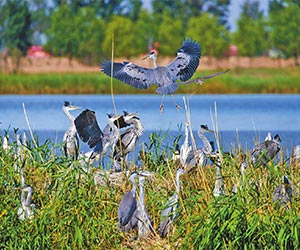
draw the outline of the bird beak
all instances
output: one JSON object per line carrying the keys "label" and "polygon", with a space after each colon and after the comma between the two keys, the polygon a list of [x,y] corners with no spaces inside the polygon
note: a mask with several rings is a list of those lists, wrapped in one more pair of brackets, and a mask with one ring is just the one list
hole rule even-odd
{"label": "bird beak", "polygon": [[78,106],[73,106],[73,105],[69,107],[71,110],[78,110],[83,108]]}
{"label": "bird beak", "polygon": [[149,177],[154,175],[156,173],[145,170],[141,170],[143,171],[139,171],[139,175],[145,177]]}

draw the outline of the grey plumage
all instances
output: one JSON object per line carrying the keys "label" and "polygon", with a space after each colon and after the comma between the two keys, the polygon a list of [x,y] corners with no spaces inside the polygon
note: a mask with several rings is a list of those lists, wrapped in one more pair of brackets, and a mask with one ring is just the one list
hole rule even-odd
{"label": "grey plumage", "polygon": [[139,188],[140,190],[138,199],[137,204],[137,212],[138,230],[138,237],[140,238],[144,238],[154,234],[153,223],[146,208],[145,199],[145,194],[144,185],[146,178],[150,176],[154,173],[148,171],[144,171],[144,170],[139,172]]}
{"label": "grey plumage", "polygon": [[171,196],[165,205],[163,210],[162,211],[161,216],[159,229],[159,233],[162,238],[166,236],[169,232],[170,228],[170,226],[178,216],[178,210],[179,204],[178,200],[180,191],[180,176],[185,173],[183,169],[179,168],[176,173],[176,189],[175,193]]}
{"label": "grey plumage", "polygon": [[186,166],[190,168],[197,165],[200,166],[205,166],[207,161],[207,155],[208,155],[213,151],[212,146],[204,134],[207,132],[213,132],[206,126],[208,125],[200,125],[200,126],[198,130],[198,135],[199,137],[202,141],[204,145],[203,148],[196,149],[196,151],[192,149],[192,147],[188,145],[188,130],[186,126],[185,137],[185,141],[181,148],[180,156],[181,158],[181,162],[182,166]]}
{"label": "grey plumage", "polygon": [[[35,204],[31,203],[32,195],[32,188],[29,186],[25,186],[21,188],[22,192],[21,197],[21,207],[19,207],[18,212],[18,216],[20,220],[31,219],[33,218],[34,214],[33,209],[35,208]],[[27,192],[27,197],[26,195]]]}
{"label": "grey plumage", "polygon": [[263,142],[256,145],[255,146],[253,152],[252,150],[251,159],[253,164],[255,165],[259,165],[263,166],[273,159],[280,150],[281,149],[280,144],[281,140],[278,134],[276,134],[272,140],[267,140]]}
{"label": "grey plumage", "polygon": [[69,102],[65,101],[63,106],[62,109],[64,113],[70,121],[70,126],[63,136],[63,148],[65,156],[67,157],[71,156],[75,161],[78,157],[79,153],[79,141],[76,129],[74,122],[75,119],[73,115],[70,114],[70,111],[80,109],[81,107],[74,106]]}
{"label": "grey plumage", "polygon": [[132,183],[132,189],[125,194],[119,204],[118,213],[118,223],[119,221],[118,227],[120,231],[126,231],[126,232],[134,229],[137,228],[137,221],[136,214],[137,210],[136,189],[136,183],[135,179],[139,176],[137,172],[133,172],[130,176],[130,180]]}
{"label": "grey plumage", "polygon": [[95,112],[88,109],[86,109],[77,117],[74,122],[78,133],[82,141],[87,143],[91,149],[93,147],[93,154],[91,154],[90,158],[94,158],[98,154],[103,155],[107,152],[110,147],[114,147],[120,135],[119,129],[128,125],[124,121],[123,116],[117,115],[108,114],[107,124],[103,131],[103,133],[99,126],[96,117]]}
{"label": "grey plumage", "polygon": [[114,160],[117,164],[115,164],[117,170],[120,170],[121,164],[121,157],[124,159],[128,154],[130,152],[134,150],[136,146],[137,142],[139,138],[144,132],[144,128],[139,118],[136,113],[129,113],[125,111],[123,116],[124,122],[128,125],[133,125],[128,128],[127,128],[122,132],[121,133],[120,138],[117,142],[114,148],[113,156]]}
{"label": "grey plumage", "polygon": [[169,95],[176,91],[178,87],[177,81],[186,81],[192,77],[196,70],[199,64],[199,60],[201,56],[201,50],[200,46],[197,42],[190,39],[185,39],[182,44],[181,48],[177,52],[177,56],[171,63],[166,66],[156,66],[156,55],[154,52],[150,53],[148,57],[153,59],[155,68],[154,69],[141,67],[130,62],[117,63],[113,63],[113,72],[111,72],[111,61],[105,62],[101,64],[101,71],[105,73],[106,75],[111,76],[128,84],[136,88],[142,89],[146,89],[154,84],[158,85],[156,92],[163,95]]}
{"label": "grey plumage", "polygon": [[285,207],[292,201],[293,191],[293,187],[290,181],[287,176],[283,176],[282,179],[282,184],[275,189],[274,191],[273,202],[277,202]]}

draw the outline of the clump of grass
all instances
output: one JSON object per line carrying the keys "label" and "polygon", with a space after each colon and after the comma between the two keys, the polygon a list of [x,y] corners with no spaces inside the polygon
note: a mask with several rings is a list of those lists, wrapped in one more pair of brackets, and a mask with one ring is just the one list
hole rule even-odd
{"label": "clump of grass", "polygon": [[[144,241],[134,239],[135,235],[118,232],[117,226],[117,211],[119,202],[125,192],[131,188],[130,182],[126,181],[122,186],[112,187],[108,185],[99,186],[95,184],[92,171],[87,174],[78,162],[71,162],[63,156],[52,153],[61,146],[48,141],[40,144],[37,139],[37,147],[27,142],[26,160],[21,162],[15,154],[14,146],[9,150],[0,149],[0,211],[1,249],[141,249],[299,249],[300,226],[298,197],[295,193],[291,204],[286,208],[274,204],[272,200],[274,190],[281,182],[282,175],[288,175],[295,185],[300,178],[298,168],[284,164],[269,163],[266,167],[256,168],[249,166],[246,171],[246,176],[243,181],[240,172],[241,159],[239,149],[232,156],[224,157],[222,167],[226,190],[226,196],[215,198],[212,194],[215,178],[215,168],[210,164],[201,171],[197,168],[192,172],[181,177],[182,191],[180,198],[180,215],[174,224],[174,229],[166,239],[160,239],[157,235]],[[146,188],[146,205],[154,224],[154,228],[158,229],[161,210],[175,188],[174,177],[178,164],[171,159],[175,146],[165,144],[166,132],[150,135],[149,143],[144,146],[144,154],[140,155],[143,168],[156,172],[156,177],[148,182]],[[21,193],[15,188],[21,186],[19,168],[24,167],[26,185],[33,187],[34,191],[32,199],[37,208],[33,220],[20,221],[17,215]],[[238,192],[233,195],[232,190],[233,184],[238,184]]]}

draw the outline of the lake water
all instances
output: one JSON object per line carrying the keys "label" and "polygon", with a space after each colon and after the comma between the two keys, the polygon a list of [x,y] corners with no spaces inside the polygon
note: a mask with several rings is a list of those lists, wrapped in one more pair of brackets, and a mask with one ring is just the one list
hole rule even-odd
{"label": "lake water", "polygon": [[[269,130],[274,135],[279,134],[282,140],[282,145],[286,151],[290,151],[291,147],[300,143],[300,95],[193,95],[185,97],[190,106],[192,127],[195,133],[196,143],[201,146],[201,142],[196,135],[196,131],[200,124],[207,124],[209,128],[214,128],[212,119],[215,115],[215,104],[217,108],[218,126],[222,139],[222,146],[228,149],[231,145],[235,145],[239,142],[245,149],[252,149],[255,140],[263,140]],[[87,108],[95,111],[100,128],[106,125],[107,113],[114,113],[111,95],[1,95],[0,100],[0,135],[3,135],[5,130],[12,132],[14,128],[19,128],[20,132],[28,130],[22,106],[24,102],[32,130],[38,135],[40,140],[49,139],[61,142],[64,131],[69,127],[69,122],[61,110],[64,101],[69,101],[76,105],[84,108],[73,112],[76,117],[81,111]],[[150,133],[169,130],[169,142],[175,136],[183,132],[181,127],[187,119],[185,110],[176,111],[173,99],[169,96],[165,97],[164,112],[160,113],[159,108],[161,100],[161,95],[116,95],[114,98],[118,114],[124,110],[131,112],[138,112],[146,131],[140,142],[147,141]],[[174,95],[176,100],[180,106],[184,108],[183,95]],[[214,140],[214,134],[208,134],[209,140]]]}

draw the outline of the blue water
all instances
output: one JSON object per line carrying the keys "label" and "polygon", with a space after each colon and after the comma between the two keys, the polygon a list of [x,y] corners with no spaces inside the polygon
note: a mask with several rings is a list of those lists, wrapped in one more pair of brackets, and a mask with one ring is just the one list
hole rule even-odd
{"label": "blue water", "polygon": [[[251,149],[255,141],[264,139],[269,130],[274,136],[277,132],[282,140],[282,146],[289,151],[293,145],[300,144],[300,95],[275,95],[202,95],[184,96],[190,105],[192,127],[195,132],[196,144],[202,145],[196,134],[197,129],[200,124],[207,124],[210,128],[214,128],[215,106],[217,110],[218,128],[222,138],[222,144],[226,149],[239,143],[246,149]],[[32,130],[43,140],[48,139],[61,143],[63,133],[69,127],[69,122],[61,110],[64,101],[69,101],[84,109],[72,112],[76,117],[81,111],[87,108],[95,111],[101,129],[106,125],[107,113],[114,113],[111,95],[1,95],[0,100],[0,135],[3,135],[5,130],[11,131],[18,127],[20,132],[28,130],[22,106],[24,102]],[[125,110],[132,112],[137,112],[145,128],[145,134],[139,141],[147,141],[150,133],[154,131],[169,131],[169,136],[167,140],[172,141],[172,138],[182,132],[182,126],[187,119],[185,110],[176,111],[173,99],[169,96],[165,97],[164,111],[160,114],[159,107],[162,97],[158,95],[116,95],[114,99],[118,114]],[[176,100],[180,106],[184,108],[183,95],[174,95]],[[208,134],[209,140],[215,140],[213,134]]]}

